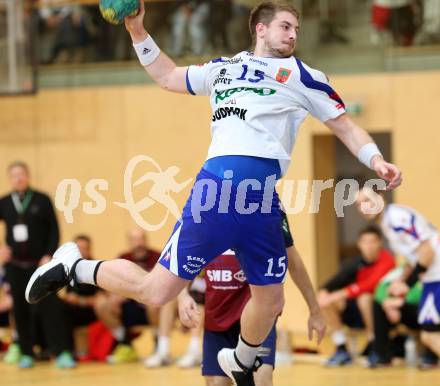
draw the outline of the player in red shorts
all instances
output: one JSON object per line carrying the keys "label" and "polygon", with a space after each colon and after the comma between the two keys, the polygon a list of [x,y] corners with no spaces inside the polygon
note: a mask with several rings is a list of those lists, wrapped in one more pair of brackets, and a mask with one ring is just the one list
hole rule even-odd
{"label": "player in red shorts", "polygon": [[[235,348],[239,339],[241,314],[246,304],[251,297],[250,288],[239,262],[231,249],[216,258],[205,267],[206,292],[205,297],[205,313],[203,349],[202,374],[205,378],[207,386],[231,386],[231,381],[222,370],[217,360],[217,355],[222,348]],[[309,338],[313,330],[317,332],[319,344],[325,332],[325,324],[318,307],[310,280],[298,252],[294,246],[286,216],[284,214],[282,224],[284,239],[288,254],[288,265],[291,276],[295,283],[301,291],[311,311],[315,316],[309,320]],[[268,336],[261,346],[259,367],[254,376],[256,386],[271,386],[275,362],[276,340],[276,325],[274,325]],[[179,313],[182,322],[188,326],[193,327],[198,323],[198,315],[197,306],[186,289],[179,297]]]}

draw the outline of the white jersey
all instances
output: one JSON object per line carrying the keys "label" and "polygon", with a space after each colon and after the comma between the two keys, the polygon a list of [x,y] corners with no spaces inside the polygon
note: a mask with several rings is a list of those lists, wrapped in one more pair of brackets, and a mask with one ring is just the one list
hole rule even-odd
{"label": "white jersey", "polygon": [[381,227],[385,236],[389,242],[390,246],[396,254],[400,254],[407,258],[410,264],[414,266],[417,261],[417,256],[415,252],[422,242],[428,240],[435,252],[434,261],[428,269],[423,278],[423,282],[427,282],[440,281],[440,249],[439,236],[436,228],[432,225],[420,214],[414,210],[405,206],[393,204],[389,204],[386,208],[381,223]]}
{"label": "white jersey", "polygon": [[282,175],[287,171],[299,127],[309,112],[323,122],[337,117],[345,112],[344,102],[330,86],[327,77],[322,72],[312,69],[294,57],[286,58],[270,58],[256,57],[250,52],[242,52],[231,58],[219,58],[201,66],[189,66],[187,73],[187,87],[190,94],[209,96],[213,113],[211,125],[212,140],[207,159],[225,155],[245,155],[279,160]]}

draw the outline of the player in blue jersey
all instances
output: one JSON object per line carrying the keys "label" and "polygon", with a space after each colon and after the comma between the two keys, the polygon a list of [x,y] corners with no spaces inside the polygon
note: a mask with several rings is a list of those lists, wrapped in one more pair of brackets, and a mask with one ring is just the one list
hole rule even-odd
{"label": "player in blue jersey", "polygon": [[[276,182],[287,170],[299,126],[309,113],[325,123],[359,160],[388,182],[388,189],[396,188],[401,182],[401,174],[397,167],[385,161],[371,137],[347,116],[342,100],[329,84],[327,77],[321,72],[311,68],[293,56],[299,31],[299,14],[292,6],[269,1],[261,3],[251,13],[249,27],[255,43],[254,53],[242,52],[231,58],[218,58],[202,66],[178,67],[155,43],[144,27],[145,4],[141,1],[138,16],[126,18],[125,23],[140,61],[149,75],[164,89],[174,92],[209,96],[213,113],[211,122],[212,140],[206,161],[197,177],[190,196],[157,265],[149,275],[129,261],[84,261],[73,244],[67,244],[59,249],[51,262],[37,270],[29,282],[26,294],[28,301],[34,302],[69,283],[89,283],[144,303],[160,306],[172,299],[214,258],[228,249],[234,249],[250,285],[252,297],[242,312],[240,337],[236,350],[224,349],[219,354],[219,362],[224,372],[239,385],[253,385],[253,376],[259,348],[271,329],[284,304],[283,284],[287,268],[286,252],[280,227],[281,213],[274,187]],[[310,310],[312,327],[318,329],[320,314],[318,307]]]}

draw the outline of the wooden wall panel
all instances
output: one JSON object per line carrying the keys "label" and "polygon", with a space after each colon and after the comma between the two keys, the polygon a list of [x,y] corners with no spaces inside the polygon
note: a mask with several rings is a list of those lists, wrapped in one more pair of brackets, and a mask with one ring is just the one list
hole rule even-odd
{"label": "wooden wall panel", "polygon": [[[155,159],[163,169],[176,165],[181,169],[176,179],[180,182],[195,176],[206,156],[209,140],[209,122],[211,114],[208,99],[169,94],[153,86],[127,86],[56,90],[43,90],[34,97],[0,98],[0,194],[8,191],[7,177],[4,171],[8,163],[16,159],[23,159],[31,165],[34,185],[53,196],[60,181],[66,178],[79,179],[83,189],[91,178],[106,179],[109,184],[109,192],[102,192],[108,203],[104,213],[99,215],[86,215],[79,206],[74,212],[74,224],[67,224],[62,213],[58,213],[64,242],[80,231],[91,234],[95,241],[95,255],[102,257],[111,257],[124,249],[126,231],[136,225],[126,210],[113,204],[124,201],[123,178],[128,161],[141,153]],[[392,134],[394,159],[404,170],[404,184],[396,193],[396,201],[413,206],[429,216],[433,223],[440,227],[440,206],[436,203],[440,193],[440,184],[436,181],[440,171],[438,151],[440,136],[436,113],[440,104],[438,89],[440,82],[440,72],[427,73],[387,74],[333,77],[332,83],[345,100],[362,100],[366,110],[356,120],[371,131],[390,130]],[[291,167],[286,179],[313,179],[313,134],[331,134],[325,127],[314,119],[308,119],[300,131]],[[316,236],[317,218],[306,211],[290,217],[295,240],[315,284],[318,277]],[[307,313],[298,291],[289,281],[286,285],[288,305],[280,323],[294,330],[304,331]],[[162,230],[150,234],[151,244],[160,250],[168,236],[176,219],[169,218]],[[173,196],[182,208],[189,191],[189,187]],[[148,215],[154,218],[161,216],[163,209],[159,204],[149,209]],[[147,170],[149,165],[140,165],[136,172],[138,177]],[[149,188],[146,184],[136,195],[145,194]],[[80,206],[89,199],[81,195]]]}

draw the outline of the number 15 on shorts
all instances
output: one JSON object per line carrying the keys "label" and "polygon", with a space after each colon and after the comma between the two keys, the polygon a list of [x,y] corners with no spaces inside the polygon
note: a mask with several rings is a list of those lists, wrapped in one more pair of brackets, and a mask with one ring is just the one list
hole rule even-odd
{"label": "number 15 on shorts", "polygon": [[[282,277],[285,275],[287,268],[286,260],[286,256],[283,256],[277,259],[272,258],[268,259],[268,268],[266,273],[265,274],[266,277]],[[278,260],[276,264],[274,264],[274,260]]]}

